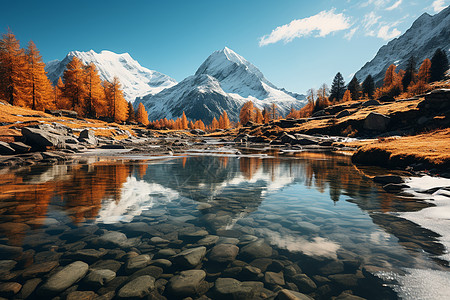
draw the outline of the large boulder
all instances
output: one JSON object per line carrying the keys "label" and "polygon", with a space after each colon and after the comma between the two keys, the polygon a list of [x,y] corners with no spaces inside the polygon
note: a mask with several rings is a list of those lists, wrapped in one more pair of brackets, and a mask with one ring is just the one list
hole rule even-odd
{"label": "large boulder", "polygon": [[239,299],[246,300],[246,299],[250,300],[255,298],[255,291],[253,287],[245,284],[235,279],[231,278],[218,278],[215,283],[214,295],[216,299]]}
{"label": "large boulder", "polygon": [[24,127],[22,130],[22,134],[28,144],[34,147],[39,148],[52,147],[61,148],[65,148],[65,140],[64,136],[55,134],[56,133],[51,133],[41,129],[28,127]]}
{"label": "large boulder", "polygon": [[256,241],[249,244],[240,249],[240,254],[243,258],[247,258],[251,260],[259,258],[266,258],[272,256],[272,248],[261,239],[261,240]]}
{"label": "large boulder", "polygon": [[239,249],[236,245],[223,243],[225,244],[221,244],[214,246],[209,254],[209,260],[212,261],[220,263],[228,263],[234,261],[239,252]]}
{"label": "large boulder", "polygon": [[378,113],[372,112],[364,119],[364,129],[376,131],[382,131],[386,130],[388,125],[390,121],[390,117]]}

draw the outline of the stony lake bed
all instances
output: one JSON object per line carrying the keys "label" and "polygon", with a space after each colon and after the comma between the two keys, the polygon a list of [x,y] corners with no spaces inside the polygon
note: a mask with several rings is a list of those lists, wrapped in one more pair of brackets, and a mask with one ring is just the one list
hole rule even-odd
{"label": "stony lake bed", "polygon": [[[253,147],[224,140],[208,139],[185,143],[176,139],[160,141],[159,149],[140,147],[113,150],[105,149],[85,151],[66,157],[61,152],[33,153],[44,157],[42,163],[29,164],[22,158],[21,163],[2,169],[0,242],[1,270],[0,296],[9,299],[253,299],[445,299],[450,292],[446,240],[442,233],[411,221],[404,214],[420,213],[436,206],[430,201],[436,194],[446,198],[446,181],[426,190],[411,190],[418,185],[408,184],[411,173],[399,172],[394,176],[373,176],[386,174],[386,170],[371,168],[356,168],[348,156],[320,151],[308,152],[286,149]],[[417,272],[425,272],[427,278],[418,283],[414,280]],[[443,217],[441,229],[448,225]],[[414,193],[426,196],[419,198]]]}

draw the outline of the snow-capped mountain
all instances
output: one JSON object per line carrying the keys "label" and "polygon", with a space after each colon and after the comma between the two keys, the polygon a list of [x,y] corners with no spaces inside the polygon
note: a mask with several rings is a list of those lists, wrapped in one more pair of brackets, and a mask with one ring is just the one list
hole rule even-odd
{"label": "snow-capped mountain", "polygon": [[86,64],[93,63],[95,64],[102,80],[112,81],[115,75],[118,77],[123,88],[125,99],[132,102],[138,97],[151,94],[155,94],[165,89],[173,86],[177,84],[175,80],[164,74],[143,67],[127,53],[119,54],[105,50],[98,53],[91,50],[87,52],[72,51],[61,61],[57,60],[47,63],[46,69],[49,79],[55,83],[62,76],[67,64],[71,61],[74,55]]}
{"label": "snow-capped mountain", "polygon": [[366,63],[355,75],[361,83],[370,73],[374,79],[376,83],[380,84],[384,78],[385,72],[390,64],[396,64],[398,68],[405,69],[409,58],[413,55],[417,61],[417,69],[425,58],[431,59],[436,49],[441,47],[450,57],[450,6],[433,16],[426,13],[422,14],[403,35],[390,41],[388,44],[381,47],[376,55],[371,61]]}
{"label": "snow-capped mountain", "polygon": [[135,105],[142,101],[148,112],[150,121],[166,117],[171,118],[181,117],[183,110],[189,119],[200,119],[209,123],[215,116],[217,120],[225,109],[230,119],[237,122],[240,109],[244,103],[250,100],[261,109],[274,103],[278,106],[281,114],[286,115],[292,107],[297,109],[305,105],[305,96],[288,92],[283,89],[278,88],[266,79],[259,69],[226,46],[223,50],[213,52],[198,69],[195,74],[186,78],[178,84],[155,95],[148,95],[136,100]]}

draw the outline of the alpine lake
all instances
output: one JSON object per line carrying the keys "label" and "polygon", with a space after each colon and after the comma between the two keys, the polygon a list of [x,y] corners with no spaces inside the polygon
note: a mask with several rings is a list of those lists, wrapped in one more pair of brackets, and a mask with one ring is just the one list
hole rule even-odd
{"label": "alpine lake", "polygon": [[366,175],[378,174],[375,168],[357,169],[348,156],[322,153],[299,153],[283,157],[275,153],[247,153],[243,155],[217,151],[160,157],[124,154],[113,156],[92,154],[79,156],[74,164],[36,165],[12,170],[0,169],[0,296],[9,299],[312,299],[420,299],[410,292],[402,279],[412,270],[425,270],[448,274],[447,262],[439,258],[446,250],[438,241],[438,235],[398,216],[402,212],[419,210],[431,205],[416,199],[386,192]]}

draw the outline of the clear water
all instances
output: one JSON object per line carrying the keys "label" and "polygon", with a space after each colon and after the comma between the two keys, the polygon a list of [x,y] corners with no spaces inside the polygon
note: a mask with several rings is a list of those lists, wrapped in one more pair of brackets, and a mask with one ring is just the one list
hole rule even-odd
{"label": "clear water", "polygon": [[[112,257],[121,263],[126,263],[128,256],[113,257],[118,250],[156,255],[162,248],[177,251],[198,246],[200,237],[186,236],[182,232],[201,232],[220,237],[218,242],[235,243],[241,249],[254,239],[262,239],[273,248],[272,264],[264,271],[283,272],[285,283],[282,287],[296,290],[286,267],[294,265],[315,282],[316,289],[299,291],[318,299],[328,299],[350,289],[353,294],[370,299],[394,299],[399,296],[393,290],[401,290],[398,279],[410,269],[420,269],[448,274],[447,263],[436,258],[446,250],[436,241],[437,235],[410,222],[395,216],[395,212],[419,210],[428,204],[386,193],[352,165],[348,157],[327,155],[317,153],[288,158],[252,156],[243,157],[225,156],[192,156],[157,159],[144,159],[90,157],[82,159],[79,164],[30,167],[14,171],[2,170],[0,176],[0,244],[19,247],[23,252],[20,256],[6,252],[0,252],[0,260],[14,259],[17,263],[10,271],[0,272],[0,281],[24,284],[29,280],[19,274],[34,264],[56,260],[61,267],[77,259],[70,255],[80,249],[100,249],[106,246],[95,246],[95,239],[107,231],[117,231],[126,234],[133,246],[107,246],[108,255],[87,262],[92,266],[96,261]],[[214,298],[213,284],[218,277],[234,277],[241,281],[256,280],[264,282],[267,296],[271,297],[280,287],[265,282],[264,278],[248,279],[237,269],[249,264],[258,265],[253,259],[238,255],[234,262],[217,266],[205,260],[197,267],[207,271],[206,281],[212,284],[206,296]],[[94,225],[99,227],[95,232],[73,239],[69,237],[75,228]],[[113,290],[117,292],[120,287],[94,288],[78,284],[75,289],[90,290],[100,294]],[[163,271],[162,277],[168,280],[179,271],[175,265]],[[57,268],[48,273],[34,275],[45,281]],[[166,239],[167,243],[155,243],[150,239],[156,236]],[[147,232],[137,228],[143,224],[149,226]],[[128,276],[122,267],[116,275]],[[160,290],[169,300],[171,295]],[[215,244],[207,245],[208,250]]]}

